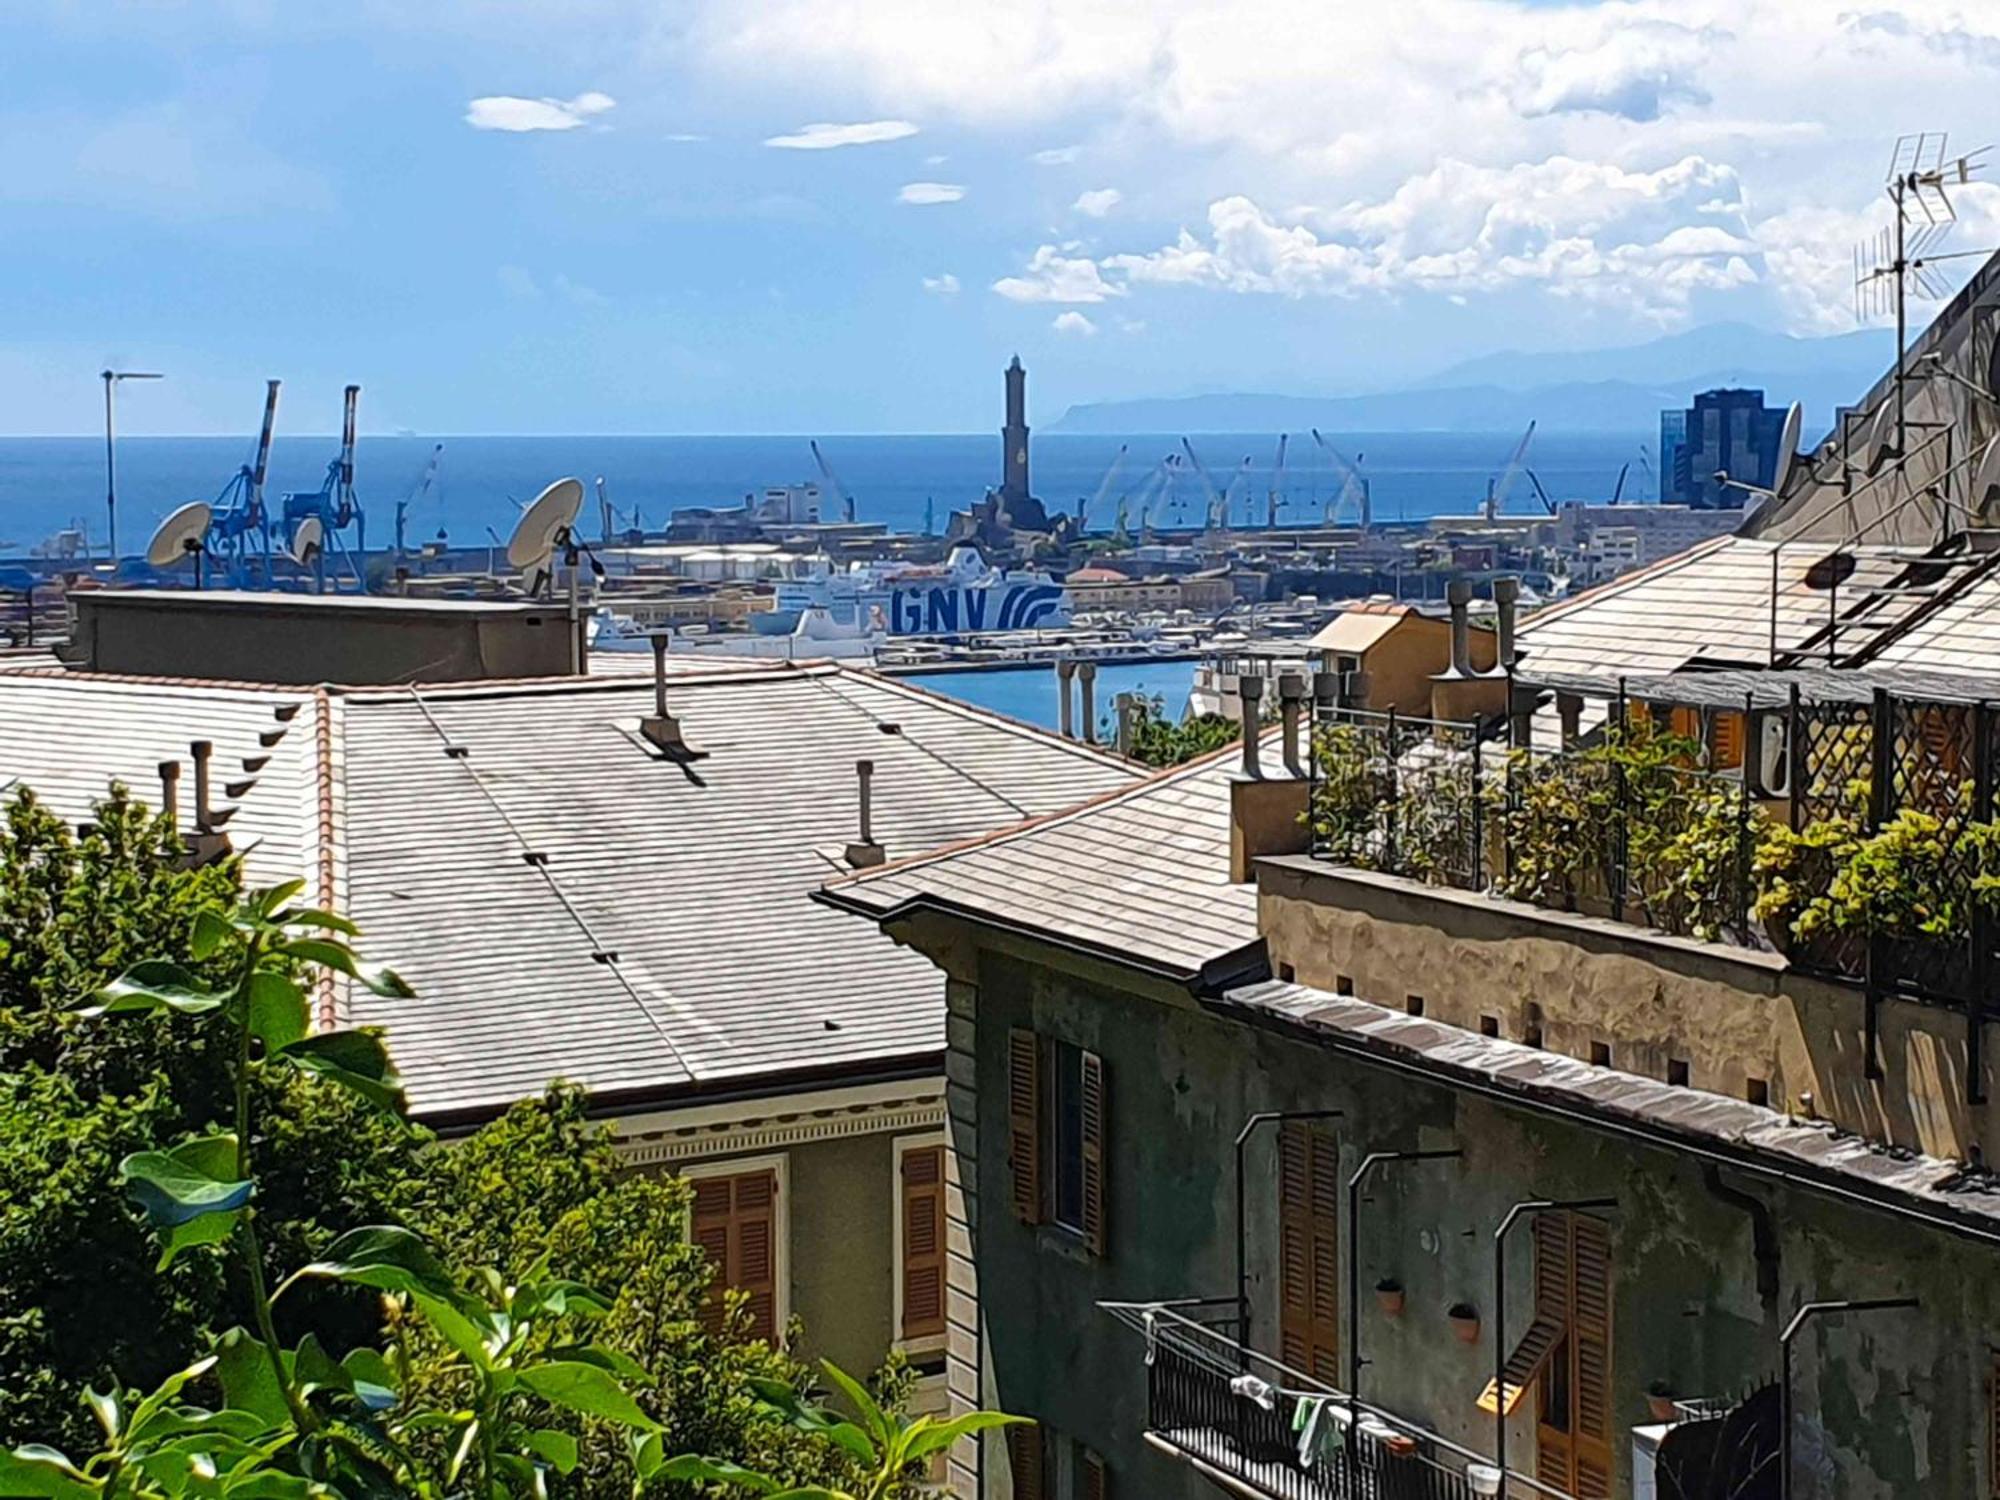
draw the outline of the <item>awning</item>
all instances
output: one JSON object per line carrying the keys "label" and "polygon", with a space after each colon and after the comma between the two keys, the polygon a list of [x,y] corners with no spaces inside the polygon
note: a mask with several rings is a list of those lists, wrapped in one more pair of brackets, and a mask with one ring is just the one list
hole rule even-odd
{"label": "awning", "polygon": [[[1529,1386],[1537,1379],[1564,1337],[1565,1329],[1562,1323],[1545,1315],[1538,1315],[1504,1364],[1505,1413],[1512,1415]],[[1495,1380],[1489,1380],[1477,1400],[1478,1409],[1490,1414],[1495,1412],[1498,1405]]]}

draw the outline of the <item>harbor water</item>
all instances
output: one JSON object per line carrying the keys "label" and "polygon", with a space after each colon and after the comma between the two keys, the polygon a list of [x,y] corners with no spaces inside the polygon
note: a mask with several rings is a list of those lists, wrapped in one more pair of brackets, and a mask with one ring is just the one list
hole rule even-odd
{"label": "harbor water", "polygon": [[[1053,730],[1058,728],[1059,708],[1058,681],[1053,664],[1043,663],[1030,666],[933,671],[899,674],[903,680],[987,710]],[[1184,714],[1198,665],[1193,659],[1132,662],[1100,662],[1094,695],[1099,726],[1108,741],[1115,696],[1129,691],[1160,702],[1164,716],[1177,721]]]}

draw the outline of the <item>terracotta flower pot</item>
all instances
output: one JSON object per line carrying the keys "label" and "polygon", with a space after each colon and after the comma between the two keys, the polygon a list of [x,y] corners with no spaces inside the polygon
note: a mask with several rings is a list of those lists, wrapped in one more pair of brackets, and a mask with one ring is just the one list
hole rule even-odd
{"label": "terracotta flower pot", "polygon": [[1677,1420],[1678,1414],[1675,1397],[1669,1395],[1649,1393],[1647,1398],[1649,1413],[1655,1423],[1671,1423]]}
{"label": "terracotta flower pot", "polygon": [[1467,1344],[1473,1344],[1478,1341],[1480,1325],[1479,1317],[1476,1311],[1461,1305],[1449,1310],[1448,1316],[1454,1332],[1460,1341]]}
{"label": "terracotta flower pot", "polygon": [[1397,1317],[1403,1312],[1405,1304],[1405,1292],[1402,1287],[1377,1285],[1375,1292],[1380,1308],[1384,1315],[1390,1317]]}
{"label": "terracotta flower pot", "polygon": [[1417,1440],[1408,1434],[1398,1432],[1385,1439],[1382,1444],[1383,1450],[1390,1456],[1400,1459],[1407,1459],[1415,1457],[1417,1450]]}

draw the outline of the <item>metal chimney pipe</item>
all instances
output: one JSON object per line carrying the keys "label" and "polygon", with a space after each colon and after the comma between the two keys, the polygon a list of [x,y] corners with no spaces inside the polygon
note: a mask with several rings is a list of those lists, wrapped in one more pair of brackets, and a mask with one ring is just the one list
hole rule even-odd
{"label": "metal chimney pipe", "polygon": [[1300,725],[1306,690],[1305,678],[1296,674],[1283,674],[1279,680],[1280,707],[1282,730],[1282,750],[1285,767],[1292,776],[1301,778],[1304,774],[1300,751]]}
{"label": "metal chimney pipe", "polygon": [[1073,707],[1070,686],[1076,663],[1066,658],[1058,660],[1055,665],[1059,694],[1059,733],[1066,738],[1074,737]]}
{"label": "metal chimney pipe", "polygon": [[181,764],[175,759],[158,763],[158,771],[162,789],[161,800],[161,814],[174,820],[178,823],[178,784]]}
{"label": "metal chimney pipe", "polygon": [[872,780],[874,769],[872,760],[859,758],[856,762],[859,792],[859,843],[873,844],[872,825]]}
{"label": "metal chimney pipe", "polygon": [[1447,598],[1450,610],[1450,675],[1461,678],[1470,676],[1469,609],[1472,593],[1471,581],[1463,578],[1454,578],[1448,583]]}
{"label": "metal chimney pipe", "polygon": [[1241,673],[1237,678],[1238,693],[1241,711],[1242,763],[1244,775],[1255,778],[1262,776],[1259,759],[1259,742],[1261,727],[1260,702],[1264,681],[1252,673]]}
{"label": "metal chimney pipe", "polygon": [[655,715],[663,720],[669,717],[666,694],[666,656],[669,642],[665,632],[655,632],[650,638],[654,663]]}
{"label": "metal chimney pipe", "polygon": [[1492,596],[1496,608],[1497,670],[1503,672],[1514,666],[1516,656],[1515,642],[1517,609],[1520,591],[1520,581],[1517,577],[1507,576],[1493,579]]}
{"label": "metal chimney pipe", "polygon": [[190,749],[194,765],[195,785],[195,820],[197,831],[212,832],[212,816],[210,780],[210,762],[213,750],[212,742],[199,740],[191,742]]}
{"label": "metal chimney pipe", "polygon": [[1097,674],[1097,664],[1089,659],[1078,663],[1076,668],[1081,724],[1081,737],[1084,743],[1094,745],[1096,741],[1096,730],[1094,706],[1094,685]]}

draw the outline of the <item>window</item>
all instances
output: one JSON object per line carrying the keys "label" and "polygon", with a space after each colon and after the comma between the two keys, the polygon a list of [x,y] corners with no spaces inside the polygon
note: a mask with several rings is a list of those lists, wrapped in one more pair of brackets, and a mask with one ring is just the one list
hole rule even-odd
{"label": "window", "polygon": [[747,1294],[751,1338],[775,1340],[782,1324],[781,1288],[783,1237],[779,1161],[744,1170],[744,1164],[734,1163],[725,1171],[694,1169],[687,1174],[695,1186],[689,1233],[714,1268],[714,1277],[702,1313],[703,1326],[713,1334],[720,1329],[723,1312],[722,1292],[727,1289]]}
{"label": "window", "polygon": [[1282,1123],[1279,1136],[1279,1202],[1280,1360],[1299,1372],[1328,1381],[1339,1379],[1339,1230],[1340,1175],[1337,1144],[1329,1133],[1296,1120]]}
{"label": "window", "polygon": [[898,1142],[898,1337],[906,1341],[935,1340],[946,1332],[945,1181],[945,1147],[940,1144],[905,1144]]}
{"label": "window", "polygon": [[1078,1500],[1109,1500],[1110,1489],[1107,1465],[1101,1456],[1089,1450],[1080,1450],[1079,1458]]}
{"label": "window", "polygon": [[1484,1014],[1480,1017],[1479,1028],[1480,1033],[1483,1037],[1496,1038],[1500,1036],[1500,1021],[1498,1015]]}
{"label": "window", "polygon": [[1537,1405],[1537,1477],[1569,1491],[1578,1500],[1603,1500],[1612,1493],[1610,1228],[1604,1220],[1568,1212],[1545,1212],[1534,1220],[1534,1297],[1537,1325],[1547,1321],[1560,1327],[1561,1335],[1541,1365]]}
{"label": "window", "polygon": [[1106,1071],[1101,1057],[1068,1042],[1015,1028],[1009,1038],[1009,1147],[1012,1203],[1017,1219],[1026,1224],[1054,1223],[1075,1233],[1093,1254],[1103,1255],[1106,1243]]}
{"label": "window", "polygon": [[1048,1500],[1049,1489],[1041,1427],[1033,1422],[1026,1422],[1005,1427],[1007,1457],[1015,1500]]}
{"label": "window", "polygon": [[1611,1067],[1612,1059],[1611,1047],[1607,1042],[1593,1041],[1590,1045],[1590,1060],[1593,1065],[1604,1067]]}
{"label": "window", "polygon": [[1348,975],[1336,975],[1335,994],[1342,996],[1351,996],[1355,994],[1353,977]]}
{"label": "window", "polygon": [[1684,1087],[1688,1085],[1690,1080],[1690,1063],[1685,1059],[1669,1059],[1667,1070],[1667,1081],[1670,1085]]}
{"label": "window", "polygon": [[1425,1006],[1424,996],[1409,993],[1406,997],[1406,1010],[1409,1015],[1416,1017],[1424,1016]]}
{"label": "window", "polygon": [[1768,1106],[1769,1098],[1769,1086],[1766,1079],[1751,1077],[1746,1080],[1745,1096],[1748,1102],[1760,1106]]}

